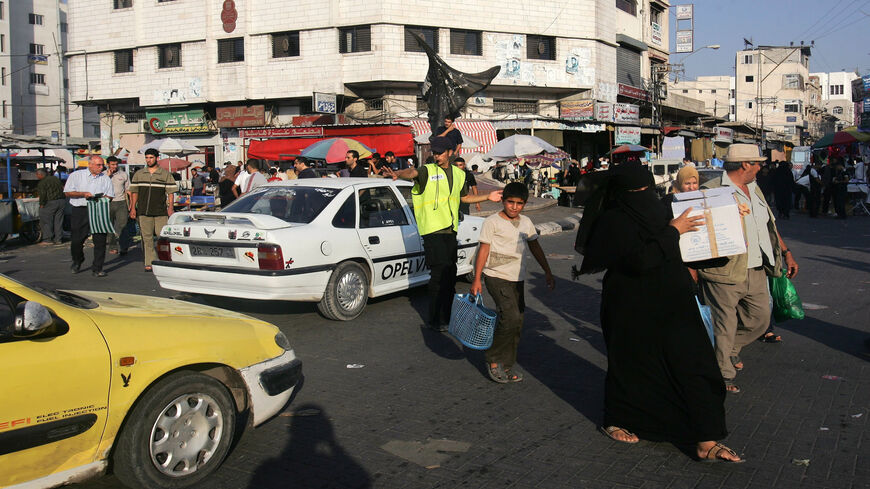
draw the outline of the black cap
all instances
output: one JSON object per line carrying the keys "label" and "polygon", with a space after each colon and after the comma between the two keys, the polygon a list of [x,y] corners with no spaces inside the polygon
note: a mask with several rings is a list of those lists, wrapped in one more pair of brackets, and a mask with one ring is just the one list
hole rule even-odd
{"label": "black cap", "polygon": [[435,136],[430,139],[431,150],[435,154],[440,154],[448,150],[454,149],[454,146],[451,140],[446,137],[440,136]]}

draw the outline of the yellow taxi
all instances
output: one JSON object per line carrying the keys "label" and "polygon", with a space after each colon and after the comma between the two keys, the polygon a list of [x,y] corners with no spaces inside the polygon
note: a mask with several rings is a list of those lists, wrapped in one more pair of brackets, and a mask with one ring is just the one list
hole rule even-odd
{"label": "yellow taxi", "polygon": [[28,286],[0,274],[0,487],[51,487],[80,481],[102,474],[109,468],[126,486],[147,488],[186,487],[199,484],[223,462],[232,444],[245,425],[258,426],[284,408],[301,378],[301,364],[283,333],[274,325],[237,313],[181,301],[110,292],[54,291]]}

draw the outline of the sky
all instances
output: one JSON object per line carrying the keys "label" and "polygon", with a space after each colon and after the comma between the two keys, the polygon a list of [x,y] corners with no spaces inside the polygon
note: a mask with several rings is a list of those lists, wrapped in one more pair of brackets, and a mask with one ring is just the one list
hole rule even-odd
{"label": "sky", "polygon": [[[670,63],[678,63],[683,60],[686,78],[694,80],[697,76],[716,75],[734,75],[736,52],[744,47],[743,38],[750,39],[757,45],[788,45],[792,40],[796,46],[803,40],[807,45],[815,39],[815,45],[810,60],[810,72],[859,71],[860,75],[870,74],[870,0],[694,0],[695,20],[695,49],[705,45],[720,44],[719,50],[705,49],[695,52],[689,59],[683,53],[671,54]],[[671,2],[670,25],[672,53],[676,50],[675,36],[676,24],[674,5],[688,3],[677,0]],[[680,21],[680,28],[690,25],[685,21]]]}

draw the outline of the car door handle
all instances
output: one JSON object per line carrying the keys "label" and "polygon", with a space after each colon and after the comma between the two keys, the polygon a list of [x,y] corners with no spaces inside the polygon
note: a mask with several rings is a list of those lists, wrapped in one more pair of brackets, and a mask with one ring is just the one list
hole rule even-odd
{"label": "car door handle", "polygon": [[378,236],[369,236],[368,238],[368,242],[371,244],[379,244],[380,242],[380,240]]}

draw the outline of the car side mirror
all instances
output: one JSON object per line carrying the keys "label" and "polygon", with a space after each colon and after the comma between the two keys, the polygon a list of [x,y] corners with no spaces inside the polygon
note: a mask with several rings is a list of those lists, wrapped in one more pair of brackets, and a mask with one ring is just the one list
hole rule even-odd
{"label": "car side mirror", "polygon": [[14,329],[14,336],[19,337],[29,337],[34,336],[42,332],[53,324],[53,319],[51,314],[47,308],[38,302],[32,301],[27,301],[16,306],[16,311]]}

